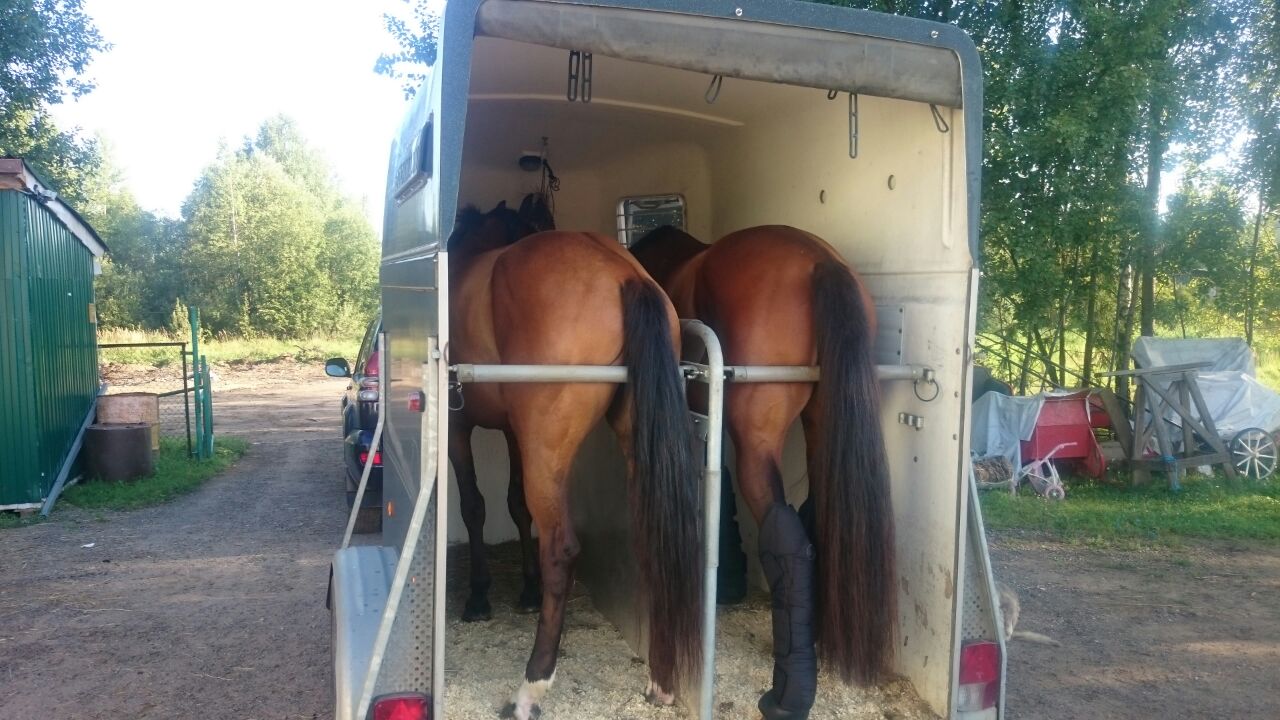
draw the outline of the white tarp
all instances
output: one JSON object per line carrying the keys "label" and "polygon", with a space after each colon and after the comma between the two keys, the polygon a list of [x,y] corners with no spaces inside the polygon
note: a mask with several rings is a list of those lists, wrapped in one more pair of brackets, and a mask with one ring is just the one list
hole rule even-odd
{"label": "white tarp", "polygon": [[1139,367],[1146,368],[1206,362],[1211,363],[1211,367],[1206,368],[1201,372],[1237,371],[1247,373],[1252,377],[1257,374],[1252,350],[1242,338],[1197,338],[1189,339],[1173,338],[1139,337],[1134,342],[1132,356]]}
{"label": "white tarp", "polygon": [[1198,372],[1197,382],[1220,437],[1228,439],[1243,429],[1254,427],[1273,432],[1280,428],[1280,395],[1260,383],[1248,373],[1238,371]]}
{"label": "white tarp", "polygon": [[972,405],[971,450],[976,457],[1003,456],[1010,460],[1014,468],[1020,468],[1022,464],[1020,442],[1031,438],[1044,402],[1044,395],[1029,396],[1010,396],[988,391]]}
{"label": "white tarp", "polygon": [[[1254,377],[1256,366],[1253,351],[1242,338],[1206,338],[1188,339],[1141,337],[1135,341],[1132,354],[1138,366],[1144,368],[1206,362],[1212,365],[1197,372],[1197,382],[1220,437],[1228,440],[1242,429],[1255,427],[1272,432],[1280,428],[1280,395],[1258,382]],[[1181,426],[1181,419],[1171,409],[1166,416],[1175,424]],[[1168,382],[1162,382],[1161,387],[1168,387]]]}

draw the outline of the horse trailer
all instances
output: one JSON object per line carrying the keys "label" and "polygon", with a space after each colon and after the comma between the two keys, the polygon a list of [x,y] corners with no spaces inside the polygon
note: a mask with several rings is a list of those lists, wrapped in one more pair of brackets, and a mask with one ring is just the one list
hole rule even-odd
{"label": "horse trailer", "polygon": [[[897,703],[897,716],[995,719],[1003,715],[1005,647],[977,499],[969,473],[969,404],[977,292],[982,110],[981,69],[972,41],[952,25],[786,0],[449,0],[442,9],[438,58],[391,147],[380,275],[384,324],[382,401],[383,533],[379,544],[344,547],[334,555],[329,596],[333,627],[336,719],[495,717],[519,682],[535,620],[497,608],[487,624],[459,622],[459,543],[467,538],[454,496],[447,444],[451,405],[464,402],[469,382],[625,381],[625,367],[460,365],[450,363],[449,238],[459,211],[469,203],[486,208],[540,189],[551,195],[558,227],[615,235],[624,246],[658,225],[672,224],[706,241],[755,225],[793,225],[825,238],[860,275],[874,300],[883,428],[893,498],[898,619],[893,681],[884,687],[850,688],[824,671],[811,718],[847,716],[855,703]],[[630,556],[622,459],[611,435],[602,428],[590,436],[574,464],[571,497],[581,548],[578,593],[569,607],[560,677],[543,707],[550,718],[671,716],[644,703],[644,592]],[[715,608],[714,573],[709,571],[702,677],[679,696],[686,717],[758,717],[754,700],[769,683],[768,615],[757,591],[741,609]],[[710,385],[713,402],[696,427],[707,456],[705,557],[715,570],[721,451],[716,402],[725,382],[775,381],[779,368],[718,366],[714,332],[686,321],[686,340],[707,346],[706,362],[687,366],[687,378]],[[509,469],[502,433],[479,431],[475,456],[481,491],[493,503],[506,496]],[[803,433],[792,428],[781,469],[789,501],[799,507],[807,492]],[[516,527],[502,512],[490,512],[484,540],[496,544],[516,538]],[[749,513],[738,512],[746,555],[753,559],[756,529]],[[764,588],[760,568],[753,560],[753,586]],[[733,449],[723,454],[732,476]]]}

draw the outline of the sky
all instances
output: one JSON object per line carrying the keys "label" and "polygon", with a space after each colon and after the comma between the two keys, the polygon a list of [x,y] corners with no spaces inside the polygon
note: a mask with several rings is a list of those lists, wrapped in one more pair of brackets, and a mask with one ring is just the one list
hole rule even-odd
{"label": "sky", "polygon": [[387,159],[391,139],[407,106],[399,81],[374,74],[372,68],[378,54],[396,49],[381,20],[384,11],[400,12],[406,5],[395,0],[220,0],[212,2],[141,0],[86,0],[85,7],[112,48],[90,64],[87,73],[98,85],[91,94],[52,108],[58,123],[107,140],[114,160],[143,208],[176,218],[200,171],[214,160],[221,141],[237,145],[267,118],[282,113],[295,118],[304,136],[330,160],[344,193],[364,201],[374,228],[380,232]]}

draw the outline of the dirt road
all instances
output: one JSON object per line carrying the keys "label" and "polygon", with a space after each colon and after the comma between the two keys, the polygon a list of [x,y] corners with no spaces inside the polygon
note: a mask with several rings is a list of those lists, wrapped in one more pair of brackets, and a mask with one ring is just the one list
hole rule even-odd
{"label": "dirt road", "polygon": [[998,576],[1021,595],[1022,615],[1019,627],[1049,635],[1063,644],[1057,648],[1015,640],[1009,648],[1007,709],[1009,718],[1097,719],[1234,718],[1280,718],[1280,551],[1273,547],[1224,543],[1198,543],[1184,549],[1093,549],[1009,534],[992,539],[992,556]]}
{"label": "dirt road", "polygon": [[[0,532],[0,719],[109,720],[155,719],[304,720],[331,718],[328,614],[323,606],[329,561],[345,520],[336,403],[343,381],[315,379],[313,370],[301,366],[223,377],[225,392],[216,398],[219,431],[256,442],[236,467],[195,492],[163,506],[132,512],[89,513],[62,505],[49,523]],[[1095,550],[1005,533],[991,544],[997,571],[1023,598],[1022,628],[1047,634],[1063,642],[1059,649],[1015,641],[1010,650],[1008,717],[1040,719],[1214,717],[1280,718],[1280,549],[1253,546],[1199,545],[1183,550]]]}
{"label": "dirt road", "polygon": [[341,477],[337,400],[343,381],[325,380],[266,384],[248,394],[241,390],[215,397],[219,433],[240,435],[256,443],[235,467],[191,494],[163,506],[130,512],[91,513],[60,505],[50,523],[0,532],[0,718],[101,719],[167,718],[304,719],[331,717],[328,613],[324,606],[329,560],[341,536],[346,511]]}

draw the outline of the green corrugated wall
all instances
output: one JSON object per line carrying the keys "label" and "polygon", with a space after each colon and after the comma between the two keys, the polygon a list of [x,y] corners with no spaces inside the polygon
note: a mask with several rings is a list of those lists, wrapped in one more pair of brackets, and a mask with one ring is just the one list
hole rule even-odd
{"label": "green corrugated wall", "polygon": [[7,190],[0,193],[0,453],[0,506],[40,502],[47,494],[99,387],[95,324],[91,322],[89,307],[93,300],[93,255],[46,207],[23,193]]}

